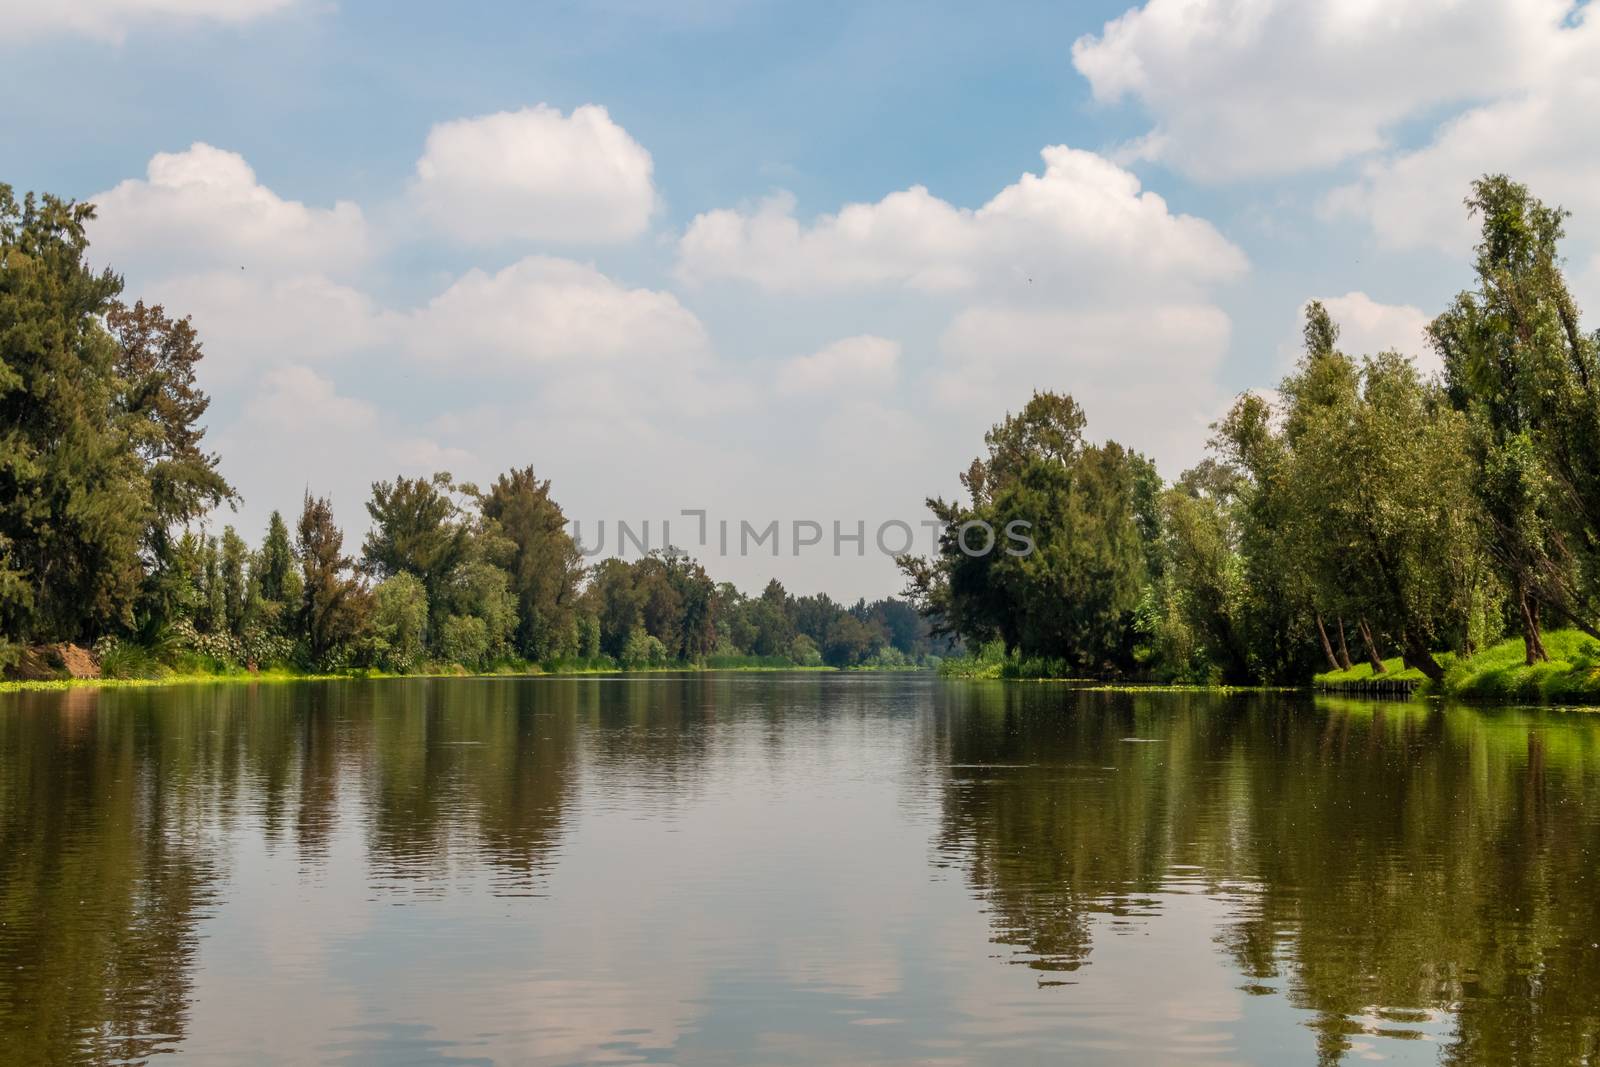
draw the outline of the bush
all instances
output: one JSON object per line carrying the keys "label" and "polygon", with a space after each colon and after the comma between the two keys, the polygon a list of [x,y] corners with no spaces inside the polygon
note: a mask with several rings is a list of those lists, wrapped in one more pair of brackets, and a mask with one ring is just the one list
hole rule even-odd
{"label": "bush", "polygon": [[428,598],[422,582],[411,573],[399,573],[379,583],[373,591],[372,640],[372,661],[381,669],[403,673],[415,670],[422,662],[424,650],[423,638],[428,618]]}
{"label": "bush", "polygon": [[641,629],[635,629],[630,634],[623,650],[622,665],[627,669],[636,669],[665,666],[669,661],[668,652],[660,640]]}
{"label": "bush", "polygon": [[439,649],[443,659],[470,668],[476,668],[482,665],[488,655],[490,640],[488,627],[484,620],[475,616],[450,615],[440,626]]}
{"label": "bush", "polygon": [[151,650],[137,644],[107,636],[95,642],[94,653],[100,665],[102,677],[113,679],[149,679],[158,678],[162,672],[161,664]]}
{"label": "bush", "polygon": [[796,665],[804,667],[817,667],[823,665],[823,657],[815,642],[807,635],[801,634],[796,636],[790,647],[789,658]]}

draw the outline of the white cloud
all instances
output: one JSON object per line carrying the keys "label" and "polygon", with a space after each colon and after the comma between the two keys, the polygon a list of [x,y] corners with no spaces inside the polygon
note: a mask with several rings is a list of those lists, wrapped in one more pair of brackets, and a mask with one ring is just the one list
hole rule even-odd
{"label": "white cloud", "polygon": [[1074,43],[1072,60],[1102,102],[1136,98],[1156,120],[1152,131],[1129,149],[1133,155],[1162,160],[1193,176],[1214,180],[1289,173],[1326,166],[1389,147],[1396,127],[1447,107],[1518,92],[1583,45],[1584,32],[1569,23],[1587,15],[1575,0],[1350,0],[1334,4],[1299,0],[1150,0]]}
{"label": "white cloud", "polygon": [[304,366],[292,365],[272,369],[262,376],[259,391],[246,406],[246,417],[280,432],[296,432],[311,429],[368,430],[377,422],[377,412],[371,405],[359,400],[339,395],[329,379]]}
{"label": "white cloud", "polygon": [[277,279],[223,270],[159,280],[141,285],[130,296],[165,304],[169,313],[190,315],[206,347],[205,368],[208,382],[232,381],[248,373],[292,361],[323,361],[370,349],[387,340],[377,304],[365,292],[318,275],[293,275]]}
{"label": "white cloud", "polygon": [[561,259],[533,255],[494,274],[471,270],[422,308],[406,316],[403,341],[415,354],[463,368],[487,365],[527,367],[560,363],[602,364],[624,362],[634,366],[665,362],[679,365],[704,359],[710,344],[700,321],[668,292],[624,287],[591,266]]}
{"label": "white cloud", "polygon": [[1141,189],[1137,176],[1094,153],[1054,145],[1041,152],[1047,167],[1042,175],[1026,174],[977,210],[959,209],[917,185],[870,204],[852,204],[807,226],[795,219],[793,198],[778,195],[752,210],[717,210],[697,216],[680,241],[678,273],[687,281],[740,278],[772,291],[818,291],[880,286],[932,292],[1004,291],[1019,299],[1051,298],[1065,291],[1087,297],[1117,288],[1136,278],[1147,291],[1180,288],[1237,277],[1246,267],[1245,255],[1202,219],[1171,213],[1162,197]]}
{"label": "white cloud", "polygon": [[430,130],[412,188],[413,200],[421,214],[443,233],[466,244],[492,244],[510,241],[617,242],[636,237],[647,228],[655,203],[651,155],[598,105],[579,106],[568,116],[545,105],[441,123]]}
{"label": "white cloud", "polygon": [[977,424],[995,423],[1006,410],[1018,410],[1033,390],[1068,392],[1086,409],[1091,435],[1114,438],[1129,447],[1154,456],[1168,476],[1196,460],[1224,396],[1215,376],[1229,345],[1231,326],[1226,313],[1208,304],[1170,304],[1133,311],[1119,310],[975,307],[958,314],[940,341],[946,359],[933,380],[934,399],[945,406],[974,412]]}
{"label": "white cloud", "polygon": [[789,360],[780,368],[777,379],[778,391],[788,394],[819,393],[841,388],[857,391],[881,390],[893,384],[901,351],[899,342],[872,335],[861,335],[836,341],[813,353]]}
{"label": "white cloud", "polygon": [[1581,58],[1551,68],[1539,84],[1522,93],[1469,110],[1443,126],[1431,142],[1418,149],[1373,159],[1364,165],[1359,180],[1334,190],[1324,204],[1333,217],[1358,217],[1368,222],[1380,244],[1394,248],[1431,247],[1462,258],[1472,246],[1477,224],[1461,205],[1472,180],[1486,173],[1509,173],[1546,202],[1562,204],[1576,213],[1568,232],[1592,244],[1600,237],[1600,187],[1592,178],[1600,166],[1600,142],[1584,124],[1600,110],[1600,21],[1589,16],[1583,26],[1592,45]]}
{"label": "white cloud", "polygon": [[1438,359],[1427,342],[1426,329],[1432,319],[1416,306],[1384,304],[1374,300],[1363,292],[1353,291],[1341,296],[1323,298],[1322,302],[1339,328],[1339,349],[1353,356],[1373,355],[1387,351],[1395,351],[1413,358],[1424,373],[1431,373],[1439,369]]}
{"label": "white cloud", "polygon": [[181,153],[158,153],[149,161],[146,179],[130,179],[92,198],[99,215],[90,228],[93,258],[121,270],[136,269],[146,277],[212,268],[247,274],[285,270],[338,271],[362,263],[369,253],[369,235],[360,207],[344,200],[325,210],[283,198],[258,182],[253,169],[239,154],[197,142]]}
{"label": "white cloud", "polygon": [[298,0],[47,0],[0,0],[0,19],[4,22],[7,34],[19,38],[46,33],[74,33],[119,42],[129,29],[141,24],[168,22],[240,24],[283,11],[295,5]]}
{"label": "white cloud", "polygon": [[346,530],[345,552],[356,552],[368,520],[362,506],[374,480],[399,474],[418,475],[440,470],[472,470],[477,463],[473,453],[420,434],[411,427],[387,416],[377,404],[342,392],[331,379],[304,365],[272,367],[252,383],[241,416],[220,427],[214,442],[223,460],[222,472],[244,493],[246,507],[240,517],[220,516],[221,520],[234,522],[252,538],[264,527],[268,512],[276,507],[293,523],[304,491],[332,498],[337,519]]}

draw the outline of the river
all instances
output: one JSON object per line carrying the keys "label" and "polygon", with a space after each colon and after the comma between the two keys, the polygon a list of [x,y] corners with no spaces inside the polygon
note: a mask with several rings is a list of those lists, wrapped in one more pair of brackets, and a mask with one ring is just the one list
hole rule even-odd
{"label": "river", "polygon": [[966,682],[914,674],[704,674],[570,678],[385,680],[26,693],[0,696],[0,1063],[649,1063],[730,1064],[1570,1063],[1600,1052],[1600,715],[1272,695],[1086,692],[1063,684]]}

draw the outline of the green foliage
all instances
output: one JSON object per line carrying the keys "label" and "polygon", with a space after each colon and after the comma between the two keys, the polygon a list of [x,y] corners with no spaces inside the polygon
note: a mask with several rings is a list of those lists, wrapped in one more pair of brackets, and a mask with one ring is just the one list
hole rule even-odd
{"label": "green foliage", "polygon": [[670,661],[668,650],[658,638],[641,628],[636,628],[629,636],[624,645],[620,660],[621,664],[628,669],[664,668]]}
{"label": "green foliage", "polygon": [[314,498],[307,492],[297,533],[296,551],[301,567],[302,592],[298,617],[298,637],[304,644],[308,663],[321,670],[344,665],[353,640],[362,630],[365,612],[364,593],[357,579],[350,572],[355,561],[342,554],[343,535],[334,522],[330,502],[325,498]]}
{"label": "green foliage", "polygon": [[[930,499],[929,506],[943,527],[938,554],[933,560],[901,559],[914,598],[939,625],[978,645],[995,639],[1024,655],[1058,657],[1079,671],[1120,672],[1134,668],[1135,615],[1151,570],[1151,539],[1159,525],[1152,504],[1150,462],[1112,442],[1099,446],[1082,443],[1083,414],[1070,397],[1036,393],[1020,415],[1010,416],[986,435],[989,457],[975,460],[962,479],[972,498],[966,505]],[[1033,549],[1027,552],[1018,537],[1025,530]]]}
{"label": "green foliage", "polygon": [[119,345],[102,324],[122,286],[112,272],[94,273],[87,265],[86,223],[93,218],[93,207],[49,197],[16,199],[10,187],[0,183],[0,503],[0,631],[30,641],[91,639],[109,627],[131,625],[144,574],[141,552],[145,532],[156,513],[151,486],[118,375]]}
{"label": "green foliage", "polygon": [[797,635],[791,644],[788,654],[789,660],[797,666],[808,667],[814,667],[823,665],[823,656],[817,645],[809,635],[803,633]]}
{"label": "green foliage", "polygon": [[447,592],[449,609],[455,614],[483,619],[490,658],[500,658],[510,654],[518,623],[517,599],[510,587],[510,577],[506,571],[484,560],[479,559],[465,564],[458,569]]}
{"label": "green foliage", "polygon": [[438,645],[443,660],[472,669],[483,666],[488,659],[490,644],[488,628],[484,619],[474,616],[449,615],[440,623]]}
{"label": "green foliage", "polygon": [[423,661],[429,614],[428,596],[423,581],[411,573],[399,572],[379,583],[372,591],[371,634],[373,664],[384,670],[399,673],[408,673],[417,669]]}
{"label": "green foliage", "polygon": [[[485,541],[495,545],[489,557],[506,568],[510,576],[510,587],[517,600],[517,648],[526,657],[537,660],[575,653],[569,642],[576,631],[573,624],[583,570],[578,546],[566,528],[566,518],[550,494],[550,481],[538,479],[531,466],[503,473],[485,492],[477,496]],[[613,632],[606,652],[616,655],[625,639]]]}
{"label": "green foliage", "polygon": [[1600,617],[1596,581],[1600,576],[1600,357],[1600,338],[1583,332],[1562,272],[1559,249],[1566,213],[1534,199],[1527,188],[1500,174],[1475,181],[1466,205],[1481,221],[1481,239],[1476,251],[1477,288],[1463,292],[1429,328],[1433,343],[1442,360],[1449,399],[1467,417],[1474,486],[1484,509],[1487,545],[1508,579],[1525,634],[1525,659],[1540,659],[1540,608],[1547,607],[1590,631]]}
{"label": "green foliage", "polygon": [[458,504],[448,495],[455,488],[450,475],[441,472],[428,479],[397,477],[394,482],[375,482],[366,509],[373,522],[363,544],[364,569],[382,579],[401,574],[411,574],[421,581],[431,610],[430,628],[435,627],[453,603],[451,584],[456,571],[467,561],[470,549],[470,533]]}

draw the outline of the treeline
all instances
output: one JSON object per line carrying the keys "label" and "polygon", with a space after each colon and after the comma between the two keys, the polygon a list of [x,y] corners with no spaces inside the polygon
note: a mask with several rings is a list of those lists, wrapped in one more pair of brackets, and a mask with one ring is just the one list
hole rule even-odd
{"label": "treeline", "polygon": [[754,599],[711,579],[699,564],[674,550],[586,567],[561,510],[531,467],[511,470],[482,489],[442,474],[375,483],[367,506],[371,527],[359,549],[347,547],[327,499],[307,494],[292,528],[277,511],[254,550],[231,526],[214,537],[204,527],[209,515],[239,499],[202,443],[208,396],[195,385],[202,347],[188,320],[169,317],[161,307],[122,303],[120,277],[88,268],[85,228],[93,207],[48,197],[18,199],[0,184],[0,669],[16,663],[29,647],[53,643],[92,644],[108,674],[141,675],[165,670],[286,667],[302,670],[567,667],[592,669],[712,665],[891,667],[923,665],[950,648],[908,603],[891,599],[846,607],[825,596],[794,597],[774,580]]}
{"label": "treeline", "polygon": [[546,481],[527,468],[509,471],[485,489],[455,482],[448,473],[376,483],[366,507],[372,524],[358,555],[347,555],[327,500],[307,495],[293,533],[274,511],[259,550],[252,552],[230,526],[218,537],[188,531],[177,540],[171,562],[179,595],[151,638],[131,648],[102,640],[102,659],[122,671],[124,658],[173,640],[221,665],[291,665],[320,672],[362,667],[402,673],[430,669],[636,669],[684,666],[774,666],[903,668],[925,665],[951,643],[932,637],[930,624],[906,601],[891,599],[845,607],[823,594],[795,598],[773,579],[758,597],[747,597],[730,583],[714,583],[700,564],[678,550],[658,551],[632,562],[612,557],[587,568]]}
{"label": "treeline", "polygon": [[[1272,400],[1246,393],[1216,426],[1207,458],[1166,486],[1147,459],[1114,443],[1086,444],[1083,413],[1070,397],[1041,393],[985,436],[986,451],[962,477],[968,499],[928,503],[945,528],[934,558],[901,558],[913,598],[937,626],[1024,673],[1136,676],[1192,681],[1305,683],[1313,673],[1396,656],[1436,681],[1444,675],[1439,653],[1469,655],[1511,633],[1522,637],[1528,665],[1546,660],[1542,628],[1553,623],[1600,637],[1600,335],[1584,331],[1562,272],[1563,210],[1546,206],[1503,175],[1476,181],[1465,205],[1481,222],[1473,288],[1458,295],[1427,329],[1444,371],[1435,380],[1395,352],[1357,358],[1338,349],[1338,327],[1318,302],[1306,310],[1303,354]],[[977,553],[976,523],[997,529],[1018,519],[1030,522],[1036,551]]]}

